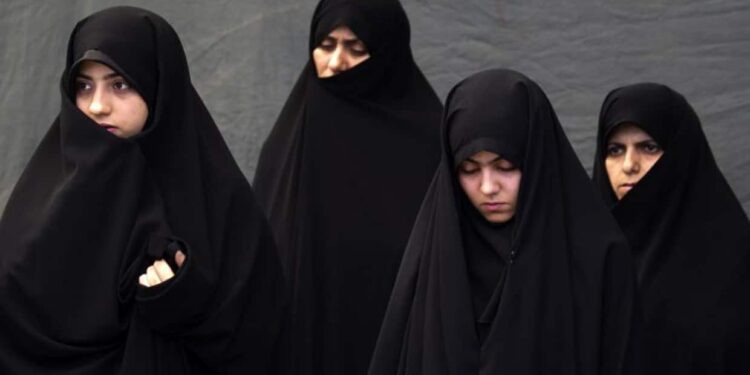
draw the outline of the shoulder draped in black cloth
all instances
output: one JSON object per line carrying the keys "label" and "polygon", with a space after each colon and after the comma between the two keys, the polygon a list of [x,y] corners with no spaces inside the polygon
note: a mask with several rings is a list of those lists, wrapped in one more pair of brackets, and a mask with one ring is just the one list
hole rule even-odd
{"label": "shoulder draped in black cloth", "polygon": [[[632,263],[625,241],[603,204],[595,195],[589,179],[569,143],[546,96],[537,84],[515,71],[491,70],[473,75],[457,85],[448,96],[442,127],[443,143],[442,158],[416,220],[392,294],[369,371],[373,375],[416,374],[434,375],[509,374],[622,374],[627,363],[634,310],[634,283],[632,271],[623,267]],[[481,150],[494,152],[518,166],[523,173],[514,220],[494,229],[488,222],[479,224],[457,179],[456,166],[463,160]]]}
{"label": "shoulder draped in black cloth", "polygon": [[410,32],[407,16],[397,0],[323,0],[318,4],[313,17],[309,42],[310,53],[331,30],[340,25],[347,25],[367,46],[371,58],[351,69],[329,78],[318,79],[313,62],[308,61],[262,149],[254,183],[261,204],[267,212],[293,286],[291,318],[287,338],[289,372],[297,374],[365,374],[409,231],[439,158],[439,121],[442,108],[438,98],[413,60],[410,48]]}
{"label": "shoulder draped in black cloth", "polygon": [[[281,264],[273,242],[272,233],[248,183],[239,170],[210,115],[192,85],[183,48],[175,32],[165,20],[149,11],[128,7],[115,7],[93,14],[76,25],[69,42],[66,67],[61,80],[62,108],[16,185],[0,222],[0,374],[152,374],[267,373],[279,330],[284,299]],[[127,140],[110,134],[76,107],[73,91],[77,61],[88,58],[107,64],[130,82],[146,100],[150,114],[146,130]],[[138,278],[155,259],[164,257],[169,243],[177,243],[188,257],[172,279],[150,289],[138,285]]]}
{"label": "shoulder draped in black cloth", "polygon": [[[640,345],[645,367],[641,372],[652,374],[750,374],[750,240],[750,223],[739,202],[717,166],[696,113],[684,97],[667,86],[653,83],[642,83],[614,89],[605,99],[600,113],[593,178],[595,185],[612,211],[628,240],[634,256],[639,291],[645,319],[644,343]],[[618,202],[611,187],[605,164],[607,139],[614,128],[623,123],[632,123],[640,127],[662,146],[664,153],[637,185]]]}

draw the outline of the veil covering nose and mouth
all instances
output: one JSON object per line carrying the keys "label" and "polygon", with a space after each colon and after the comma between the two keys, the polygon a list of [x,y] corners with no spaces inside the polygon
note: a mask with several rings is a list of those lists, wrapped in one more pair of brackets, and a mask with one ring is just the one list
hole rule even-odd
{"label": "veil covering nose and mouth", "polygon": [[[697,114],[683,96],[667,86],[654,83],[640,83],[614,89],[605,99],[600,113],[593,181],[627,238],[633,253],[640,297],[645,319],[644,343],[638,346],[644,358],[644,374],[732,373],[741,374],[750,373],[750,303],[750,221],[716,163]],[[635,124],[652,137],[665,152],[649,171],[619,202],[611,186],[605,163],[608,138],[616,127],[625,123]]]}
{"label": "veil covering nose and mouth", "polygon": [[[233,159],[209,113],[191,83],[185,55],[178,37],[166,20],[144,9],[114,6],[81,20],[72,32],[61,82],[61,109],[15,187],[0,223],[0,374],[123,374],[268,373],[282,315],[284,290],[281,267],[269,227],[249,185]],[[105,63],[131,83],[149,106],[147,129],[129,139],[117,138],[76,108],[74,85],[77,69],[85,59]],[[149,289],[138,285],[138,277],[157,259],[169,257],[168,249],[176,243],[187,257],[173,278]]]}
{"label": "veil covering nose and mouth", "polygon": [[[621,374],[627,369],[634,308],[634,283],[630,255],[621,232],[592,188],[590,181],[569,143],[546,96],[536,83],[517,72],[499,69],[480,72],[460,82],[448,95],[442,129],[442,158],[417,217],[389,304],[369,371],[370,375],[418,374],[433,375],[510,374]],[[522,172],[515,217],[501,226],[484,221],[470,204],[456,177],[458,164],[483,149],[512,161]]]}
{"label": "veil covering nose and mouth", "polygon": [[329,78],[318,78],[312,61],[307,62],[262,149],[254,181],[259,200],[268,215],[285,262],[285,269],[292,282],[293,296],[288,352],[290,372],[297,374],[360,374],[365,372],[409,232],[430,179],[439,159],[439,124],[442,107],[438,98],[415,63],[411,54],[409,22],[400,4],[397,0],[323,0],[318,5],[312,19],[308,54],[312,52],[324,37],[337,26],[346,25],[364,42],[371,56],[359,65]]}

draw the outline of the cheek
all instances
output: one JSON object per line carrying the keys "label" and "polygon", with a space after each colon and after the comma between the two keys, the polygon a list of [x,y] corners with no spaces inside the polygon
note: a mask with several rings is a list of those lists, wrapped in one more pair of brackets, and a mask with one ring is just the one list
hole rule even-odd
{"label": "cheek", "polygon": [[520,191],[521,181],[522,176],[520,172],[517,172],[505,178],[504,184],[506,188],[509,193],[510,197],[509,197],[513,204],[513,207],[517,205],[518,196]]}
{"label": "cheek", "polygon": [[324,51],[320,49],[315,49],[312,54],[312,58],[315,65],[318,76],[321,76],[325,70],[328,64],[329,54]]}
{"label": "cheek", "polygon": [[606,158],[605,161],[605,168],[610,179],[613,179],[614,175],[615,175],[616,171],[620,170],[619,165],[620,167],[620,162],[612,158]]}
{"label": "cheek", "polygon": [[477,179],[473,176],[469,176],[459,175],[459,182],[462,189],[466,195],[472,203],[476,200],[475,197],[478,193],[478,186]]}
{"label": "cheek", "polygon": [[85,113],[87,112],[89,105],[88,100],[81,96],[76,96],[75,101],[76,101],[76,105],[78,109]]}
{"label": "cheek", "polygon": [[138,96],[128,99],[123,105],[127,108],[126,114],[128,118],[127,119],[128,127],[133,131],[138,132],[142,130],[148,117],[148,107],[144,101]]}
{"label": "cheek", "polygon": [[465,176],[460,174],[458,179],[460,184],[460,185],[466,194],[468,195],[470,190],[471,181],[470,177]]}

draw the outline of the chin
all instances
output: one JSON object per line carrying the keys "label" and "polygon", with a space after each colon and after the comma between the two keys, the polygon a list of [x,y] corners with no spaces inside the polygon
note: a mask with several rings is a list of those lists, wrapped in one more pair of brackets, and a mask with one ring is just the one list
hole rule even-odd
{"label": "chin", "polygon": [[491,214],[485,214],[484,216],[487,221],[494,224],[501,224],[505,223],[509,221],[513,218],[514,214],[504,213],[493,213]]}

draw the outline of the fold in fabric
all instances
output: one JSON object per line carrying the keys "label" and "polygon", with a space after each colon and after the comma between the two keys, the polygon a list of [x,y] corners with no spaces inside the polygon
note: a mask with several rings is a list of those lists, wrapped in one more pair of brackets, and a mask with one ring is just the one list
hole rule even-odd
{"label": "fold in fabric", "polygon": [[354,67],[330,78],[318,79],[312,60],[305,66],[262,149],[254,181],[259,200],[268,215],[285,264],[285,271],[292,283],[292,304],[284,347],[288,374],[365,374],[411,226],[439,157],[439,120],[442,105],[412,58],[408,18],[397,0],[323,0],[317,5],[311,25],[309,54],[335,26],[347,25],[366,45],[371,58]]}
{"label": "fold in fabric", "polygon": [[[631,257],[621,233],[592,188],[590,181],[569,143],[546,96],[535,82],[516,72],[507,70],[489,70],[474,75],[460,82],[448,95],[442,129],[442,158],[416,220],[392,294],[369,371],[370,375],[419,374],[431,375],[510,374],[621,374],[628,371],[634,314],[634,282]],[[478,145],[513,162],[523,172],[514,219],[500,227],[479,224],[457,180],[456,166]],[[476,260],[482,250],[486,259],[494,259],[492,266]],[[494,277],[476,277],[491,274],[485,268],[494,268]]]}
{"label": "fold in fabric", "polygon": [[[285,295],[280,262],[268,225],[250,187],[234,161],[217,128],[192,85],[182,45],[171,26],[159,16],[139,8],[117,7],[100,11],[79,22],[70,36],[66,66],[60,83],[62,102],[60,113],[41,142],[17,184],[0,222],[0,374],[140,374],[269,373],[278,336]],[[73,86],[77,64],[87,51],[99,51],[88,58],[108,56],[147,102],[150,114],[144,132],[124,140],[108,132],[76,108]],[[150,289],[138,285],[138,278],[157,257],[170,256],[174,250],[175,242],[188,257],[172,279]]]}
{"label": "fold in fabric", "polygon": [[[644,342],[637,346],[645,367],[639,373],[647,374],[750,374],[750,303],[750,223],[739,202],[716,164],[696,113],[684,97],[667,86],[653,83],[642,83],[614,89],[606,98],[600,113],[593,181],[627,237],[634,256],[640,298],[644,316]],[[619,201],[615,198],[605,166],[607,139],[614,128],[625,123],[635,124],[651,136],[665,151],[661,157],[641,180]]]}

